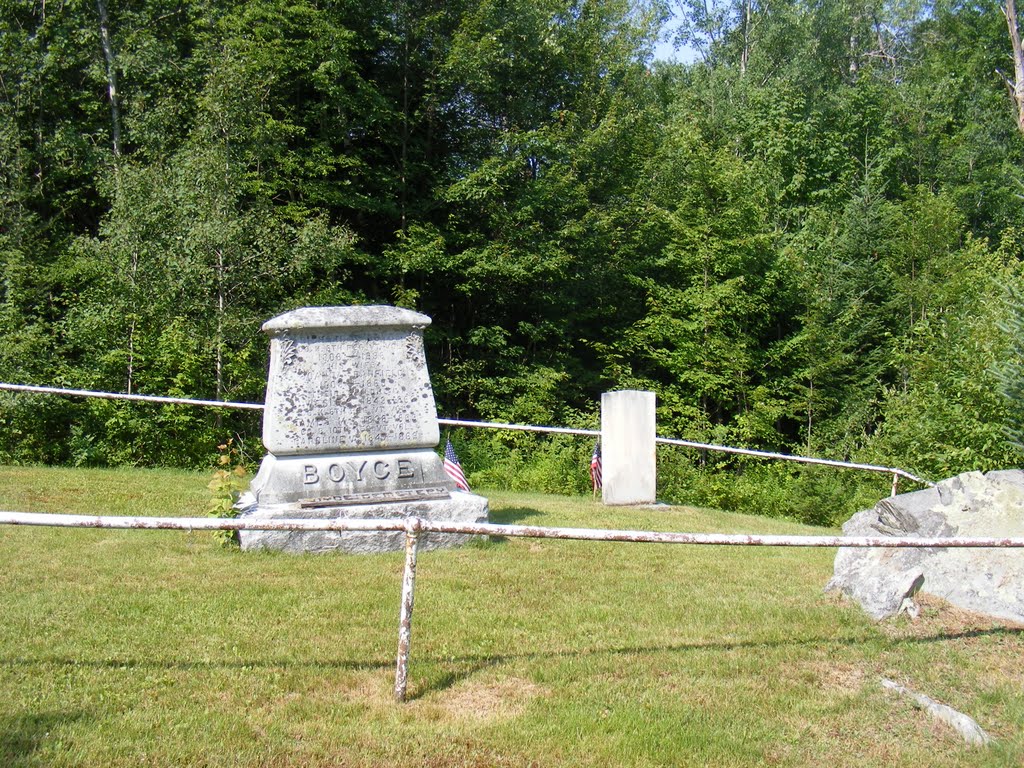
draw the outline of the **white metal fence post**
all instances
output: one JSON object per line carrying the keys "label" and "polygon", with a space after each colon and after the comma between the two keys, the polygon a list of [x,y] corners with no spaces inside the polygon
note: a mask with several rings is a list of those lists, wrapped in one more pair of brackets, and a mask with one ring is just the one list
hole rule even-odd
{"label": "white metal fence post", "polygon": [[408,518],[406,526],[406,534],[405,549],[406,553],[404,575],[403,575],[398,648],[394,694],[397,702],[404,702],[406,698],[408,674],[408,665],[411,637],[411,624],[414,602],[414,594],[417,552],[421,521],[417,518]]}

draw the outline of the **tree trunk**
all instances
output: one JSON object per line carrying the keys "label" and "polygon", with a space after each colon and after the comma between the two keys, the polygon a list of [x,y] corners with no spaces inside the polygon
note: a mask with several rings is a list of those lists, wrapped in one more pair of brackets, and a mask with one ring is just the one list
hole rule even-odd
{"label": "tree trunk", "polygon": [[134,356],[136,318],[133,313],[130,322],[128,344],[128,357],[126,375],[126,393],[130,395],[133,394]]}
{"label": "tree trunk", "polygon": [[1021,43],[1015,0],[1006,0],[1003,11],[1006,18],[1011,43],[1014,66],[1014,78],[1012,82],[1007,80],[1017,112],[1017,124],[1018,130],[1024,133],[1024,54]]}
{"label": "tree trunk", "polygon": [[[410,22],[408,4],[404,1],[401,5],[399,28],[403,37],[402,50],[402,114],[400,160],[400,231],[404,234],[408,229],[407,214],[408,192],[408,148],[410,136],[410,41],[412,24]],[[402,282],[404,287],[404,272]]]}
{"label": "tree trunk", "polygon": [[217,261],[216,271],[217,289],[217,304],[215,346],[215,385],[216,399],[221,400],[224,392],[223,375],[223,358],[224,334],[223,330],[225,310],[225,282],[224,278],[225,266],[224,251],[219,247],[216,251]]}
{"label": "tree trunk", "polygon": [[741,53],[740,66],[740,70],[741,76],[746,74],[749,63],[750,50],[751,46],[752,18],[752,6],[753,0],[745,0],[744,5],[743,34],[743,45]]}
{"label": "tree trunk", "polygon": [[135,354],[136,329],[138,317],[137,310],[138,306],[137,278],[139,263],[138,249],[133,249],[130,263],[131,309],[130,322],[127,342],[128,346],[127,376],[126,387],[127,394],[132,394],[133,389]]}
{"label": "tree trunk", "polygon": [[101,43],[105,57],[109,96],[111,108],[112,132],[112,146],[115,159],[119,158],[121,154],[121,120],[117,87],[117,81],[116,62],[109,32],[109,18],[106,4],[106,0],[97,0],[97,6],[99,14],[100,33]]}
{"label": "tree trunk", "polygon": [[811,456],[812,448],[813,410],[814,406],[814,381],[812,377],[809,381],[809,385],[807,407],[807,454]]}

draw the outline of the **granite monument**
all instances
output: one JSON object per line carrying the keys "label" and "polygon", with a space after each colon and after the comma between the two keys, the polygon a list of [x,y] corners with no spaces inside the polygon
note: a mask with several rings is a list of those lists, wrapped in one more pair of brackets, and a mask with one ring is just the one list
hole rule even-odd
{"label": "granite monument", "polygon": [[[396,519],[411,517],[450,522],[488,522],[487,499],[457,490],[435,450],[440,438],[434,398],[424,356],[423,333],[431,318],[409,310],[387,306],[305,307],[272,318],[262,328],[270,337],[270,361],[263,422],[263,442],[268,452],[241,503],[243,517],[325,519],[341,518]],[[244,531],[239,534],[242,548],[305,552],[339,551],[357,553],[403,549],[404,533]],[[420,546],[428,549],[462,544],[470,538],[464,534],[422,534]]]}

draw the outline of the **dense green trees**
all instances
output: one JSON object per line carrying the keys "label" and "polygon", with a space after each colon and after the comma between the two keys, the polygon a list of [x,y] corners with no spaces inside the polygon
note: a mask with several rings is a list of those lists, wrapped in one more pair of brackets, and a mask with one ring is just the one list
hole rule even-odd
{"label": "dense green trees", "polygon": [[[648,387],[658,392],[661,431],[677,436],[895,464],[934,476],[1013,463],[1021,440],[1021,206],[1024,153],[1010,91],[1015,62],[1001,2],[677,2],[671,28],[701,53],[691,66],[654,63],[651,53],[669,6],[630,0],[488,0],[470,3],[318,1],[69,0],[61,4],[0,0],[0,380],[236,400],[261,399],[266,352],[259,323],[290,306],[389,301],[431,314],[428,348],[440,409],[445,415],[592,425],[599,392],[613,387]],[[36,398],[0,396],[0,458],[9,461],[206,464],[224,438],[255,436],[254,417],[174,408]],[[541,448],[523,436],[472,436],[463,461],[484,478],[566,489],[589,447],[559,441]],[[678,456],[663,489],[690,500],[763,507],[766,499],[729,491],[741,475],[850,498],[849,486],[723,459]],[[772,509],[814,516],[788,496]]]}

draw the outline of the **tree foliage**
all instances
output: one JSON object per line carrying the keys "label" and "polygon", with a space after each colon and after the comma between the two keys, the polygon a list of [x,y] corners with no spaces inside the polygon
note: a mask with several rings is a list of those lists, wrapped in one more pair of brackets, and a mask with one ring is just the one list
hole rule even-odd
{"label": "tree foliage", "polygon": [[[1007,80],[1014,64],[1002,3],[764,0],[662,3],[621,0],[312,2],[308,0],[69,2],[0,1],[0,380],[237,400],[260,400],[266,364],[261,321],[295,306],[380,302],[412,307],[433,317],[427,343],[440,409],[448,416],[593,425],[600,391],[639,386],[658,392],[661,429],[676,436],[903,465],[932,476],[1013,463],[1021,441],[1020,244],[1024,149]],[[226,413],[10,396],[0,397],[0,457],[9,461],[207,465],[231,436],[253,436],[254,419]],[[493,436],[463,446],[484,477],[525,477],[543,487],[565,487],[579,450],[559,442],[537,453],[521,437]],[[652,62],[652,48],[671,9],[676,38],[699,49],[701,59],[687,66]],[[746,465],[700,456],[674,480],[678,494],[694,491],[693,478],[708,470],[752,473]]]}

